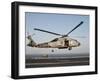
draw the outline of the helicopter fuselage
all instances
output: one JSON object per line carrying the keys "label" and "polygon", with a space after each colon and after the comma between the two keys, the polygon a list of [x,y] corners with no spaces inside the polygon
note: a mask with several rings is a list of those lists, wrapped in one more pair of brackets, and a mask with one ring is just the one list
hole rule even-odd
{"label": "helicopter fuselage", "polygon": [[42,48],[55,48],[64,49],[69,48],[69,50],[73,48],[71,47],[76,47],[80,46],[80,44],[77,40],[69,38],[55,38],[55,39],[49,42],[42,43],[34,45],[33,46],[33,47]]}

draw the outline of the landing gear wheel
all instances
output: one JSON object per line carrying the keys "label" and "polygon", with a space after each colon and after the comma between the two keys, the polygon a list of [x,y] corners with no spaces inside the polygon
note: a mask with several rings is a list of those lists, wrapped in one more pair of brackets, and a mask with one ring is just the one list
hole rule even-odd
{"label": "landing gear wheel", "polygon": [[54,50],[51,51],[54,52]]}
{"label": "landing gear wheel", "polygon": [[68,50],[72,50],[72,47],[69,47]]}

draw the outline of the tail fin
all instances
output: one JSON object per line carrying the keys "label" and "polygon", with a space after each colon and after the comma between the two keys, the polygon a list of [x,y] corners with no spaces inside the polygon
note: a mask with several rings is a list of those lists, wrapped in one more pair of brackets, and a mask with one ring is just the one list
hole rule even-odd
{"label": "tail fin", "polygon": [[28,42],[30,43],[26,45],[33,47],[37,45],[36,44],[32,38],[30,34],[28,37],[27,37],[30,42]]}

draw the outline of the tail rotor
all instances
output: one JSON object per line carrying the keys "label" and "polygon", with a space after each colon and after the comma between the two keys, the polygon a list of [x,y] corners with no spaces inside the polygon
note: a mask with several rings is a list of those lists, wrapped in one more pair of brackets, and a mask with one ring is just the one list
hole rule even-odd
{"label": "tail rotor", "polygon": [[27,32],[27,36],[25,37],[29,40],[29,44],[28,42],[27,46],[34,47],[36,46],[36,44],[32,38],[33,35],[36,35],[33,33],[34,34],[29,34],[29,32]]}

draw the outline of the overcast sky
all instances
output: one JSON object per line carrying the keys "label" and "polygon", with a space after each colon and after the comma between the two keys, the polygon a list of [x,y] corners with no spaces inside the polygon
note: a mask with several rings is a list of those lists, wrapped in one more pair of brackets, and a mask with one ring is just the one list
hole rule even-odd
{"label": "overcast sky", "polygon": [[[66,49],[53,49],[56,51],[54,52],[55,54],[72,53],[70,54],[81,53],[79,54],[87,53],[85,54],[89,53],[89,16],[87,15],[82,15],[66,14],[57,14],[51,13],[53,14],[47,13],[36,13],[26,12],[25,15],[26,30],[26,34],[28,32],[31,34],[36,33],[34,34],[36,35],[32,36],[33,40],[37,43],[41,43],[50,41],[55,38],[60,37],[58,36],[57,36],[47,33],[34,30],[34,28],[37,28],[46,30],[57,33],[62,34],[66,34],[77,25],[82,21],[84,22],[83,24],[69,35],[72,38],[78,40],[81,44],[81,46],[74,48],[73,47],[71,51],[70,51]],[[26,46],[26,54],[45,54],[43,53],[52,54],[51,49],[42,49],[36,48],[36,49]],[[86,38],[76,38],[78,37],[76,36],[82,37],[81,36]],[[26,42],[27,44],[27,39]],[[76,37],[74,37],[75,35]]]}

